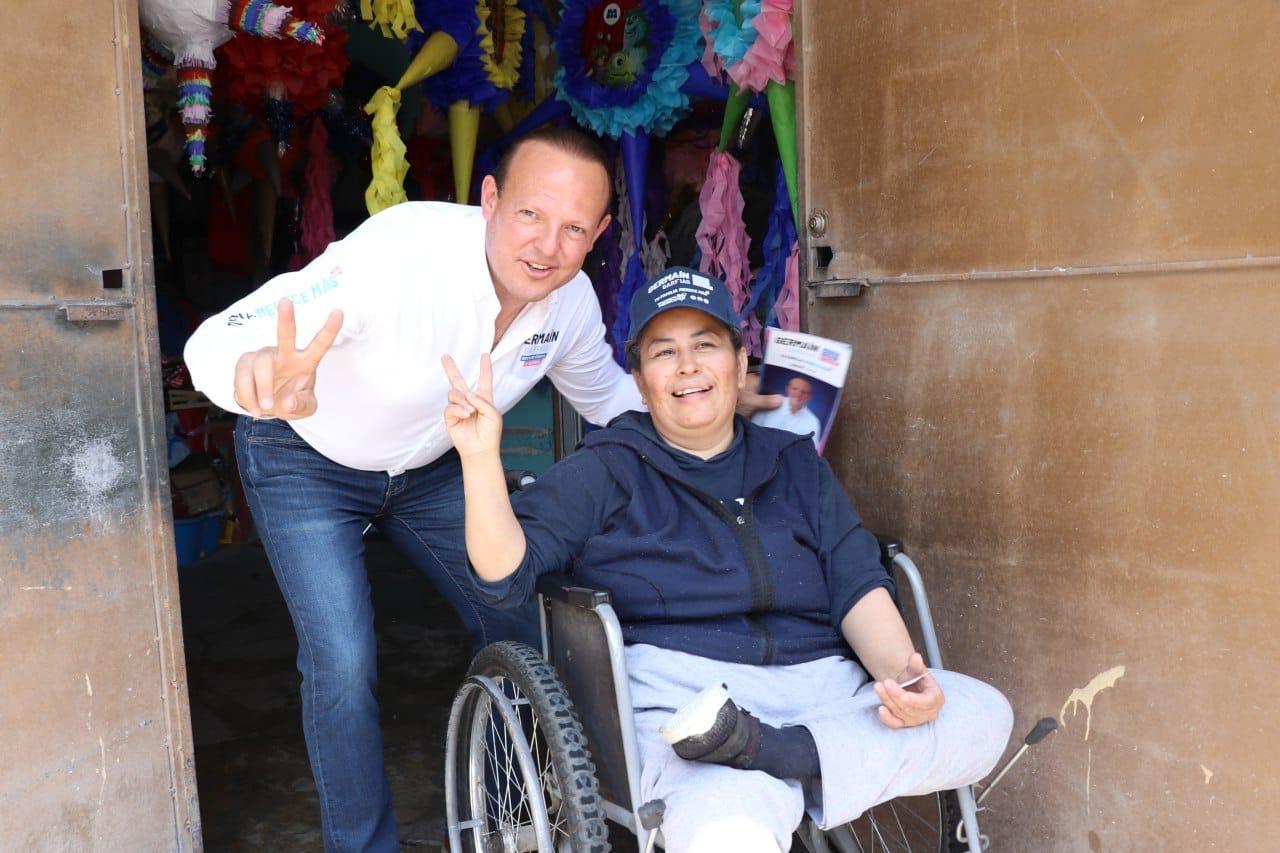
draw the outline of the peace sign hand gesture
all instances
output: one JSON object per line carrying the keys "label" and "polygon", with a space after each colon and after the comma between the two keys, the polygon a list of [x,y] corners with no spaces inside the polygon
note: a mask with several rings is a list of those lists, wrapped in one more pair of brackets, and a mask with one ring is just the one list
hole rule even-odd
{"label": "peace sign hand gesture", "polygon": [[342,327],[343,311],[335,309],[309,344],[302,350],[296,349],[296,328],[293,303],[286,297],[277,304],[277,345],[243,353],[235,367],[234,388],[236,402],[254,418],[272,417],[288,420],[305,418],[315,413],[318,407],[314,389],[318,364],[333,344]]}
{"label": "peace sign hand gesture", "polygon": [[475,388],[471,389],[451,356],[443,355],[442,363],[450,384],[449,403],[444,412],[445,426],[460,457],[465,458],[491,454],[496,457],[499,452],[502,433],[502,416],[493,403],[493,372],[489,354],[483,354],[481,358],[480,375]]}

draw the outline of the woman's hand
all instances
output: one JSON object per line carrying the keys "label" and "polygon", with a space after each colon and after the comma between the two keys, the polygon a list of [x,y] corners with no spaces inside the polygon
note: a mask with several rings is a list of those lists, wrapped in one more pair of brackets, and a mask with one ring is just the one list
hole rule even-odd
{"label": "woman's hand", "polygon": [[487,353],[481,357],[480,375],[474,390],[468,387],[467,382],[451,356],[443,355],[442,363],[450,383],[449,404],[444,411],[444,423],[455,448],[462,458],[474,457],[489,454],[498,455],[502,436],[502,416],[493,403],[493,376],[491,360]]}
{"label": "woman's hand", "polygon": [[[898,729],[921,725],[936,720],[946,699],[933,675],[925,668],[922,656],[918,653],[913,653],[906,668],[895,678],[891,678],[875,683],[874,689],[882,704],[879,708],[880,719],[888,727]],[[904,688],[901,684],[915,678],[920,675],[918,680]]]}

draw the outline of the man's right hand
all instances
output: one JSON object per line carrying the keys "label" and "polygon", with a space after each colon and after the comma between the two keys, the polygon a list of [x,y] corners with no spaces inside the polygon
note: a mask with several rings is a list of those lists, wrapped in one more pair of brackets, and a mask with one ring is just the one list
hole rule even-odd
{"label": "man's right hand", "polygon": [[334,310],[309,344],[302,351],[296,348],[296,329],[293,304],[287,297],[277,304],[277,345],[246,353],[240,357],[235,369],[234,388],[236,402],[254,418],[272,417],[287,420],[301,419],[314,414],[318,406],[314,391],[316,372],[319,363],[330,348],[342,328],[343,314],[341,310]]}

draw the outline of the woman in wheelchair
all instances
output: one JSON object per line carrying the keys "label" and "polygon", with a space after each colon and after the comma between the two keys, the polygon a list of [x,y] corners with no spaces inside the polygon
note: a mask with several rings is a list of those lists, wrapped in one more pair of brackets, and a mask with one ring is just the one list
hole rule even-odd
{"label": "woman in wheelchair", "polygon": [[455,386],[444,419],[462,460],[466,507],[466,539],[476,586],[484,599],[514,605],[531,599],[538,574],[566,570],[587,585],[608,590],[622,625],[640,751],[642,799],[666,801],[663,833],[668,850],[786,851],[806,809],[822,829],[839,826],[889,798],[961,787],[985,776],[1006,746],[1013,718],[1008,702],[995,688],[957,673],[926,670],[893,601],[894,582],[880,562],[878,545],[809,438],[752,424],[734,413],[748,366],[728,292],[722,283],[695,271],[675,267],[640,289],[632,302],[628,363],[649,411],[621,415],[539,479],[512,510],[499,457],[501,417],[492,404],[491,369],[485,360],[473,391],[448,357],[445,366]]}

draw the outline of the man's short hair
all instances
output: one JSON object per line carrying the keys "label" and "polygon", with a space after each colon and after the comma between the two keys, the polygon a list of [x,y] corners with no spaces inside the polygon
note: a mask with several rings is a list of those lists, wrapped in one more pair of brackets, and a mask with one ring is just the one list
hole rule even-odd
{"label": "man's short hair", "polygon": [[499,161],[493,173],[497,189],[501,192],[510,168],[510,164],[519,150],[528,143],[539,142],[558,150],[599,166],[604,170],[608,187],[608,201],[603,215],[612,211],[614,206],[614,173],[613,164],[600,145],[591,137],[576,129],[551,125],[544,125],[521,137],[511,144]]}
{"label": "man's short hair", "polygon": [[[638,334],[626,342],[625,351],[628,372],[635,372],[639,368],[641,360],[640,355],[640,336]],[[743,340],[740,328],[724,326],[727,330],[735,353],[743,348]]]}

